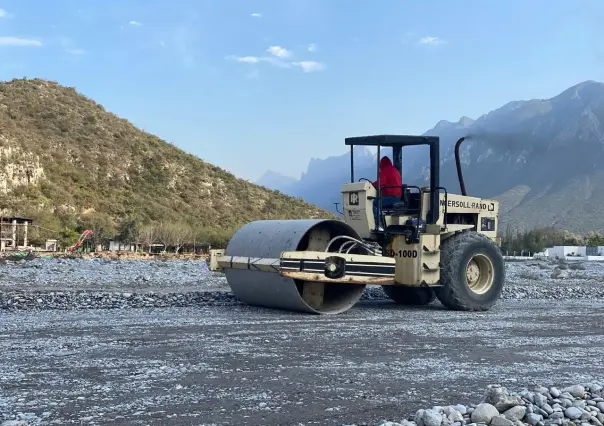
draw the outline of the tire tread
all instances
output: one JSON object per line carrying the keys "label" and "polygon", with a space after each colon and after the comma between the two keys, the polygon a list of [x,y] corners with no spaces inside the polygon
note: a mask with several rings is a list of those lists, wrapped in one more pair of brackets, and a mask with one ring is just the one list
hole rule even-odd
{"label": "tire tread", "polygon": [[[491,308],[495,304],[501,293],[501,287],[496,290],[497,294],[493,297],[491,302],[487,302],[477,303],[464,297],[459,287],[461,283],[456,283],[457,275],[461,262],[461,258],[464,254],[464,247],[470,243],[479,242],[488,246],[500,253],[499,248],[491,239],[475,231],[464,231],[450,237],[443,242],[441,252],[441,282],[445,285],[437,290],[437,296],[440,301],[446,308],[463,311],[485,311]],[[505,269],[502,267],[502,274],[505,274]],[[495,264],[495,273],[498,270]],[[501,277],[503,283],[505,276]],[[496,263],[498,259],[493,259]],[[495,276],[495,280],[499,279]]]}

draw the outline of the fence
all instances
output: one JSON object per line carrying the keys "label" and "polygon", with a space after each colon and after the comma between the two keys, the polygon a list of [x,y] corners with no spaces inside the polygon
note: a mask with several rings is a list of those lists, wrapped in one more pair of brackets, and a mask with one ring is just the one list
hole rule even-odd
{"label": "fence", "polygon": [[524,260],[528,261],[529,260],[533,260],[539,257],[527,256],[513,256],[505,255],[503,256],[504,260],[516,260],[520,261]]}

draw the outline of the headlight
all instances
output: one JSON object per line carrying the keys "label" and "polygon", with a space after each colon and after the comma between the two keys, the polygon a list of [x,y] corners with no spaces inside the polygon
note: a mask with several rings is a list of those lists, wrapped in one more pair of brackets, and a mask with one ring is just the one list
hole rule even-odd
{"label": "headlight", "polygon": [[326,277],[334,279],[337,278],[341,278],[345,273],[345,259],[341,257],[335,256],[330,256],[325,259],[325,264],[324,273]]}

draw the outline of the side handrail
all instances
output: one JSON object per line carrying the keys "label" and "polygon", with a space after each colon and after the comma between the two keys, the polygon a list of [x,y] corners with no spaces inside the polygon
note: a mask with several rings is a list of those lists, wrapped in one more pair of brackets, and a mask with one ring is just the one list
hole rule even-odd
{"label": "side handrail", "polygon": [[433,190],[443,190],[445,195],[445,198],[443,223],[445,230],[447,227],[447,218],[448,198],[448,193],[445,187],[438,187]]}

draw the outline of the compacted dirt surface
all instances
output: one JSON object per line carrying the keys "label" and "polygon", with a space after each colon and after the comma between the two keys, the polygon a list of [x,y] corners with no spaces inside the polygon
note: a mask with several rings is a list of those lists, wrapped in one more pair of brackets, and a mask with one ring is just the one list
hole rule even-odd
{"label": "compacted dirt surface", "polygon": [[118,309],[0,311],[0,424],[8,424],[274,425],[374,425],[383,419],[398,421],[413,415],[419,409],[437,405],[478,403],[488,384],[497,383],[512,389],[531,388],[537,384],[563,386],[604,378],[604,300],[583,298],[556,300],[503,300],[488,313],[463,313],[444,310],[439,303],[423,308],[404,308],[387,301],[364,300],[346,314],[334,316],[315,316],[237,305]]}

